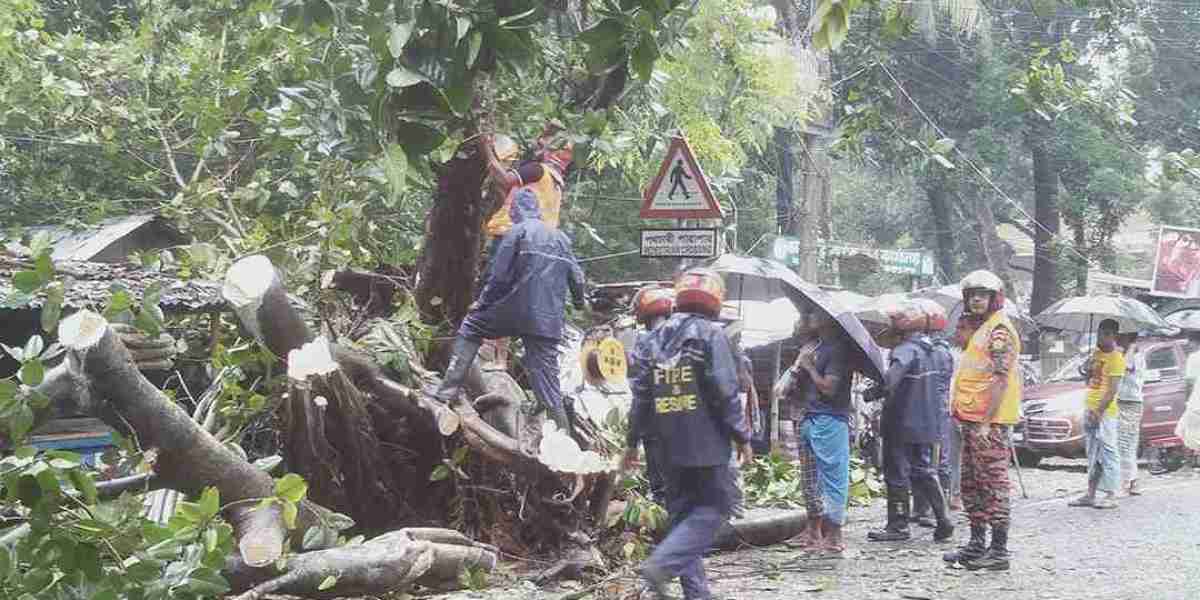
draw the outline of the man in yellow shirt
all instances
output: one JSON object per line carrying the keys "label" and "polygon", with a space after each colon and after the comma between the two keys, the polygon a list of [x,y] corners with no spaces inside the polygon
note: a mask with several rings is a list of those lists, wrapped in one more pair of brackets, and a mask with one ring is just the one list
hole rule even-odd
{"label": "man in yellow shirt", "polygon": [[[1087,410],[1085,417],[1084,432],[1088,462],[1088,490],[1086,494],[1068,504],[1072,506],[1087,506],[1104,509],[1116,508],[1115,495],[1119,485],[1120,465],[1118,446],[1119,416],[1116,398],[1126,367],[1124,354],[1116,343],[1119,332],[1118,321],[1107,319],[1100,323],[1097,334],[1099,346],[1085,366],[1088,378]],[[1097,490],[1104,492],[1104,498],[1096,499]]]}

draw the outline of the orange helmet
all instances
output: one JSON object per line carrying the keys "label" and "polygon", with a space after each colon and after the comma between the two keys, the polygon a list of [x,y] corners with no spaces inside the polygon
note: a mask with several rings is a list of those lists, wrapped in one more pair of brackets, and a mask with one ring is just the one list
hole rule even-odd
{"label": "orange helmet", "polygon": [[645,323],[655,318],[667,316],[673,311],[675,300],[675,289],[655,286],[648,286],[638,291],[633,300],[633,309],[634,315],[638,322]]}
{"label": "orange helmet", "polygon": [[925,327],[925,331],[930,332],[938,332],[942,331],[947,327],[948,321],[947,315],[945,309],[937,302],[931,299],[925,298],[912,300],[924,314],[926,322]]}
{"label": "orange helmet", "polygon": [[677,311],[684,312],[698,313],[715,319],[719,316],[725,293],[724,282],[720,274],[710,269],[696,268],[687,271],[678,277],[675,284],[675,306]]}

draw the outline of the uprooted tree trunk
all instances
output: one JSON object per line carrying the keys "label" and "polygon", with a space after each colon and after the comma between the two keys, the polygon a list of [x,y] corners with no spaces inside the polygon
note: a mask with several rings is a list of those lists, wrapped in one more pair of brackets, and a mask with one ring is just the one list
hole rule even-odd
{"label": "uprooted tree trunk", "polygon": [[483,220],[487,211],[483,203],[483,192],[486,169],[475,136],[469,136],[449,161],[438,166],[436,195],[426,223],[426,242],[420,263],[419,278],[415,296],[423,317],[428,323],[446,321],[456,324],[462,320],[475,296],[475,282],[482,242]]}
{"label": "uprooted tree trunk", "polygon": [[389,532],[363,543],[301,554],[287,557],[283,574],[277,574],[273,567],[251,568],[235,558],[228,561],[224,572],[234,590],[246,591],[234,600],[257,600],[270,593],[289,593],[321,598],[382,594],[407,590],[415,584],[431,588],[455,586],[460,574],[470,569],[492,570],[497,562],[496,548],[475,542],[452,530],[429,528],[412,528]]}
{"label": "uprooted tree trunk", "polygon": [[[380,485],[384,471],[398,465],[379,463],[373,443],[360,443],[356,449],[329,431],[333,424],[354,418],[347,413],[376,415],[374,432],[390,431],[396,437],[389,441],[409,449],[407,463],[436,466],[448,460],[453,446],[460,442],[484,460],[476,464],[481,476],[496,478],[512,491],[511,506],[475,511],[474,518],[493,517],[509,530],[500,535],[487,523],[479,523],[479,533],[514,542],[522,548],[551,551],[570,540],[587,540],[580,533],[594,514],[603,514],[592,502],[607,504],[613,482],[609,462],[594,452],[585,452],[565,434],[549,429],[534,452],[510,431],[521,426],[514,413],[524,395],[506,376],[476,378],[478,402],[457,402],[448,407],[432,399],[432,379],[423,390],[413,390],[390,379],[378,365],[363,355],[320,338],[312,341],[310,332],[288,300],[278,275],[265,257],[255,256],[238,261],[226,276],[226,294],[244,324],[277,356],[288,357],[293,385],[289,400],[296,427],[287,429],[292,439],[284,443],[287,461],[337,451],[335,470],[310,476],[327,477],[334,472],[347,477],[362,464],[371,464],[375,476],[355,475],[366,493],[380,493],[386,488],[393,507],[437,495],[431,492],[428,471],[415,470],[395,478],[396,486]],[[480,414],[475,406],[503,414]],[[448,519],[448,509],[443,502],[441,519]],[[331,482],[309,483],[318,487],[338,484]],[[402,512],[392,509],[390,516],[404,518]],[[403,426],[390,426],[388,421],[402,420]],[[354,453],[367,452],[366,459]]]}
{"label": "uprooted tree trunk", "polygon": [[133,434],[141,448],[157,450],[154,466],[156,485],[195,495],[210,485],[216,488],[227,507],[224,516],[234,528],[241,557],[247,564],[258,566],[270,564],[281,556],[286,535],[281,513],[277,506],[257,510],[254,499],[273,496],[273,483],[270,477],[228,449],[187,415],[179,406],[170,401],[139,372],[130,353],[103,317],[86,309],[64,319],[59,328],[59,340],[69,350],[63,364],[51,371],[37,390],[52,399],[70,401],[99,417],[116,430]]}

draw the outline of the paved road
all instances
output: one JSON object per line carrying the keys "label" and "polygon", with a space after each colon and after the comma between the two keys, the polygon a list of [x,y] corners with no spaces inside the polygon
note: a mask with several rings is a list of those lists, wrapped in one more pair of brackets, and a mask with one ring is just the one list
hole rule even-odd
{"label": "paved road", "polygon": [[[1153,478],[1143,472],[1144,496],[1121,499],[1117,510],[1067,507],[1067,501],[1081,493],[1085,482],[1083,461],[1049,460],[1040,468],[1023,471],[1028,498],[1022,498],[1014,477],[1014,525],[1009,546],[1015,553],[1012,570],[1006,573],[971,572],[946,567],[940,555],[954,545],[933,544],[929,529],[920,529],[921,538],[905,543],[867,543],[865,533],[883,522],[883,501],[878,500],[869,508],[851,510],[847,531],[848,555],[840,561],[808,561],[782,546],[722,553],[706,560],[717,600],[887,600],[907,598],[937,600],[1200,600],[1200,471],[1187,470]],[[515,583],[511,586],[445,595],[443,600],[553,600],[581,587],[573,584],[557,589],[536,589],[531,583]],[[632,579],[618,582],[586,598],[594,600],[634,600]]]}
{"label": "paved road", "polygon": [[[792,599],[809,597],[827,600],[916,598],[1010,600],[1124,600],[1138,598],[1158,600],[1194,600],[1200,598],[1200,472],[1187,470],[1160,477],[1145,477],[1145,495],[1122,499],[1118,510],[1067,507],[1067,500],[1079,494],[1084,483],[1083,465],[1078,461],[1052,461],[1046,468],[1024,471],[1029,500],[1017,496],[1010,547],[1016,553],[1010,573],[985,573],[946,568],[939,556],[947,547],[933,543],[928,529],[919,542],[884,544],[865,542],[865,531],[883,522],[881,507],[853,512],[848,529],[848,557],[840,561],[795,561],[795,554],[778,548],[726,554],[710,560],[718,597],[761,600]],[[771,573],[770,564],[781,569],[774,580],[761,575]]]}

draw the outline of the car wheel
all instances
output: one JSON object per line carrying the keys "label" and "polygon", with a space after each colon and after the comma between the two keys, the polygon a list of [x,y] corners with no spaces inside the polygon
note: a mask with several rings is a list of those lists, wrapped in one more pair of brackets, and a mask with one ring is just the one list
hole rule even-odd
{"label": "car wheel", "polygon": [[1017,449],[1017,458],[1019,465],[1023,467],[1034,468],[1038,466],[1043,458],[1043,456],[1027,449]]}

